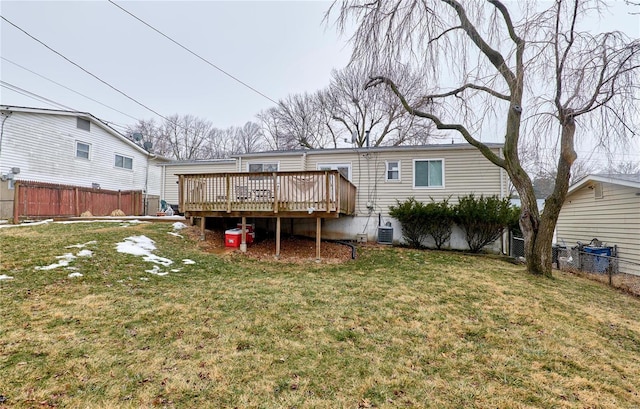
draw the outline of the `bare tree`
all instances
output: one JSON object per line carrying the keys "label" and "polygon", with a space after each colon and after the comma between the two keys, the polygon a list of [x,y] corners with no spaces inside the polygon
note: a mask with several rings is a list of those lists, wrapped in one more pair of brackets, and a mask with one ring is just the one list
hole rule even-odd
{"label": "bare tree", "polygon": [[313,94],[291,95],[280,101],[277,107],[261,113],[261,120],[263,124],[268,124],[270,130],[277,133],[270,136],[270,145],[275,145],[281,149],[290,149],[303,148],[310,149],[326,147],[333,143],[326,127],[326,116],[323,110],[323,102],[322,91]]}
{"label": "bare tree", "polygon": [[[529,273],[551,276],[551,247],[554,228],[568,189],[572,165],[576,159],[575,141],[578,118],[582,127],[608,129],[606,138],[627,137],[634,132],[638,118],[638,68],[640,56],[640,43],[616,32],[595,35],[579,30],[579,19],[602,6],[600,1],[558,0],[547,10],[537,11],[533,2],[510,4],[520,21],[515,22],[509,9],[502,1],[464,2],[453,0],[374,0],[361,2],[342,1],[337,24],[344,29],[354,17],[357,22],[353,57],[384,73],[388,61],[406,61],[419,69],[430,88],[417,100],[407,99],[406,92],[385,74],[371,77],[366,87],[388,86],[411,114],[431,120],[438,129],[457,132],[495,165],[506,170],[521,199],[522,209],[520,224],[525,240],[525,256]],[[546,198],[545,211],[541,214],[538,208],[531,179],[523,167],[519,155],[521,136],[527,133],[522,126],[529,118],[532,125],[526,131],[548,139],[557,138],[558,153],[554,191]],[[481,140],[482,133],[497,129],[504,134],[504,157],[496,155]]]}
{"label": "bare tree", "polygon": [[[133,140],[133,135],[137,133],[142,134],[142,142],[151,142],[152,146],[151,151],[156,154],[168,158],[172,157],[173,151],[168,140],[162,137],[159,131],[159,126],[154,119],[146,120],[138,120],[137,124],[127,126],[127,135]],[[139,143],[141,141],[135,141]]]}

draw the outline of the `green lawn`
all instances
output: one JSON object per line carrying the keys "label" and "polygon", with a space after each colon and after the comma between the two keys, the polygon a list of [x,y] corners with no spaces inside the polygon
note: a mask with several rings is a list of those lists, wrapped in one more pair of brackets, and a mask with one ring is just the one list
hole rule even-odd
{"label": "green lawn", "polygon": [[[444,252],[370,247],[359,250],[358,259],[341,265],[255,261],[239,255],[225,256],[203,253],[191,238],[168,235],[172,224],[58,224],[0,229],[0,273],[15,278],[0,281],[0,392],[7,407],[100,407],[355,408],[378,407],[455,408],[640,408],[640,300],[583,278],[556,272],[553,280],[530,276],[519,266],[492,258]],[[165,277],[148,273],[154,264],[135,256],[116,252],[116,243],[140,234],[157,241],[154,254],[174,261]],[[96,240],[83,248],[93,251],[92,257],[78,257],[66,267],[40,270],[35,267],[52,265],[65,253],[77,254],[81,249],[64,247]],[[71,272],[82,273],[83,277],[68,278]],[[182,259],[194,260],[195,264],[183,264]]]}

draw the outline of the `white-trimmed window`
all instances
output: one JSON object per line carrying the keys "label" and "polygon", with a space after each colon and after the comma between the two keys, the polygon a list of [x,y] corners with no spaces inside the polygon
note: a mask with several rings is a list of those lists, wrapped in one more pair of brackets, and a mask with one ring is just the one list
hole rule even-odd
{"label": "white-trimmed window", "polygon": [[418,189],[423,188],[444,188],[444,159],[414,159],[413,162],[413,187]]}
{"label": "white-trimmed window", "polygon": [[277,172],[279,169],[279,163],[275,162],[277,163],[249,163],[247,164],[248,172]]}
{"label": "white-trimmed window", "polygon": [[77,118],[77,128],[80,129],[87,131],[90,131],[90,121],[86,119],[78,117]]}
{"label": "white-trimmed window", "polygon": [[351,167],[351,163],[318,163],[317,166],[317,170],[336,170],[340,172],[347,180],[351,180],[351,174],[352,176]]}
{"label": "white-trimmed window", "polygon": [[117,154],[115,156],[115,167],[120,168],[132,170],[132,166],[133,158]]}
{"label": "white-trimmed window", "polygon": [[400,181],[400,161],[399,160],[395,161],[385,161],[385,181],[390,182]]}
{"label": "white-trimmed window", "polygon": [[85,159],[90,159],[90,144],[78,141],[76,141],[76,155],[74,155],[78,158]]}

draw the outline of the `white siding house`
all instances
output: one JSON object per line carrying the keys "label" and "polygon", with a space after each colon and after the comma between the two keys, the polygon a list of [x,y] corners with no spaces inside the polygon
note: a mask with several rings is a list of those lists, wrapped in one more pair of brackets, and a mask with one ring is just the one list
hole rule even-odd
{"label": "white siding house", "polygon": [[[202,163],[200,164],[175,162],[166,166],[166,173],[203,173],[277,171],[310,171],[332,169],[338,170],[356,186],[355,215],[323,219],[322,236],[329,239],[356,239],[356,235],[365,235],[369,241],[377,240],[379,226],[392,225],[394,241],[402,241],[402,233],[399,223],[389,216],[389,206],[412,197],[425,202],[432,200],[440,201],[450,197],[450,203],[455,204],[459,196],[470,194],[505,197],[508,191],[508,177],[504,171],[491,163],[475,148],[467,144],[436,144],[438,145],[284,151],[274,151],[235,155],[235,168],[228,162]],[[295,233],[313,236],[316,228],[316,220],[312,218],[306,219],[301,218],[290,224]],[[466,244],[460,231],[454,231],[450,244],[452,248],[465,249]],[[177,203],[177,191],[169,190],[175,183],[175,178],[166,182],[165,197]],[[489,144],[490,148],[500,156],[502,144]],[[502,250],[498,242],[493,250]]]}
{"label": "white siding house", "polygon": [[574,245],[579,241],[586,244],[595,238],[610,246],[617,245],[619,260],[619,271],[625,273],[640,274],[640,174],[620,175],[597,174],[585,177],[570,187],[564,204],[560,213],[557,225],[557,237],[560,242],[570,246]]}
{"label": "white siding house", "polygon": [[31,180],[41,182],[87,187],[98,186],[103,189],[114,190],[139,190],[146,191],[148,195],[159,195],[161,190],[161,171],[159,159],[131,141],[89,113],[7,106],[0,106],[2,134],[0,141],[0,175],[4,180],[0,189],[3,195],[0,199],[5,208],[10,199],[12,180]]}

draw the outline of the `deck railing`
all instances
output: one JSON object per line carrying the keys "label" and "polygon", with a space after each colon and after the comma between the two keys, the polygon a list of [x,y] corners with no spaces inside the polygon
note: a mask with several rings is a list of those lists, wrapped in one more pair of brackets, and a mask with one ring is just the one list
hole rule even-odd
{"label": "deck railing", "polygon": [[260,172],[219,173],[197,174],[179,174],[179,200],[180,210],[185,213],[204,212],[225,213],[240,212],[257,212],[315,214],[319,212],[345,214],[353,214],[355,210],[356,187],[336,170],[327,170],[324,171]]}

